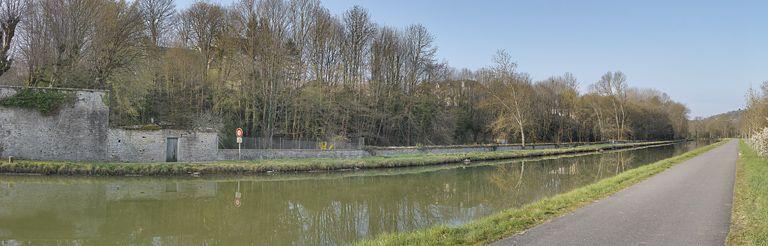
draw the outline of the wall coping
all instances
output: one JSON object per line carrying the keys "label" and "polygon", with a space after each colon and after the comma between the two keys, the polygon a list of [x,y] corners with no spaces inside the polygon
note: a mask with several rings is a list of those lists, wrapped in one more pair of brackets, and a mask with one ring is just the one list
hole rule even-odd
{"label": "wall coping", "polygon": [[[488,144],[466,145],[438,145],[416,146],[365,146],[372,150],[396,150],[419,149],[442,149],[465,148],[483,148],[506,147],[517,147],[523,145],[519,143],[515,143],[511,144]],[[608,143],[611,141],[604,141],[600,142],[572,142],[550,143],[529,143],[525,146],[532,146],[555,145],[574,145],[572,144],[582,145],[597,144]]]}
{"label": "wall coping", "polygon": [[21,89],[27,89],[48,90],[54,90],[67,91],[71,91],[80,92],[78,91],[87,92],[95,92],[108,93],[109,91],[110,90],[89,89],[73,88],[51,87],[41,87],[23,86],[1,85],[0,84],[0,88]]}
{"label": "wall coping", "polygon": [[215,129],[207,128],[182,129],[172,128],[163,128],[155,130],[154,130],[132,129],[119,126],[115,126],[117,127],[109,127],[109,130],[120,130],[130,132],[154,132],[171,131],[178,132],[199,133],[218,133]]}

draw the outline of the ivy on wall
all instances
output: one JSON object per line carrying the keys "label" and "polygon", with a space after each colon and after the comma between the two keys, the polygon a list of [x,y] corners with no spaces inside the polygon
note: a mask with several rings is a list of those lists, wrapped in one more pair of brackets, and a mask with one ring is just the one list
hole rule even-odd
{"label": "ivy on wall", "polygon": [[9,107],[14,107],[34,109],[45,115],[51,115],[58,111],[63,105],[67,104],[74,103],[75,97],[72,92],[68,92],[53,90],[49,90],[31,89],[27,88],[20,91],[16,94],[10,97],[0,100],[0,106]]}

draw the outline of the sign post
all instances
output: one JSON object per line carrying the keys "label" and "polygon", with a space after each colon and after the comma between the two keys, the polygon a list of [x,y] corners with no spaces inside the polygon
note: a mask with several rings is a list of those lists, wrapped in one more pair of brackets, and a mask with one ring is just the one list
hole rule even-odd
{"label": "sign post", "polygon": [[238,160],[241,160],[241,147],[243,134],[243,130],[241,128],[237,128],[236,131],[236,139],[238,146]]}

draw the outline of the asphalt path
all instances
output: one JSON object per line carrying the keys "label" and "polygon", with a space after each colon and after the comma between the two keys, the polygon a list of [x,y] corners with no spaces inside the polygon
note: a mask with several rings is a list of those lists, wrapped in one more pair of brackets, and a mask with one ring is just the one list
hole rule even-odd
{"label": "asphalt path", "polygon": [[519,234],[494,243],[494,245],[680,245],[723,245],[729,229],[736,165],[738,154],[738,140],[733,140],[728,143],[677,165],[648,179],[601,200]]}

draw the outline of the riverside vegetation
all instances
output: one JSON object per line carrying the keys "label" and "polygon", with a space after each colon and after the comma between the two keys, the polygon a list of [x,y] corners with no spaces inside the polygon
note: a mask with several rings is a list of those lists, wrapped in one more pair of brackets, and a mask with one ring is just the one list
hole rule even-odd
{"label": "riverside vegetation", "polygon": [[765,134],[759,134],[763,136],[759,138],[754,137],[750,142],[753,142],[752,146],[743,140],[740,143],[740,153],[734,194],[732,224],[727,243],[730,245],[768,245],[768,159],[761,157],[760,152],[765,153],[765,145],[754,143],[756,138],[765,141]]}
{"label": "riverside vegetation", "polygon": [[370,240],[359,242],[358,245],[467,245],[486,244],[513,234],[518,233],[554,218],[573,211],[594,201],[601,199],[661,172],[677,164],[713,149],[725,143],[725,140],[693,150],[681,155],[629,170],[612,177],[604,179],[596,183],[582,187],[566,193],[543,199],[520,208],[510,209],[488,217],[458,227],[438,226],[413,232],[383,235]]}
{"label": "riverside vegetation", "polygon": [[142,175],[178,175],[201,174],[246,174],[272,172],[298,172],[382,168],[405,167],[435,165],[453,163],[461,163],[467,161],[483,161],[583,153],[596,152],[605,150],[671,144],[671,140],[654,142],[627,143],[617,144],[600,144],[565,148],[530,150],[522,150],[483,152],[475,152],[463,154],[406,155],[391,157],[335,158],[283,159],[248,161],[225,161],[209,163],[86,163],[59,161],[40,161],[18,160],[12,163],[0,163],[0,173],[21,173],[55,175],[129,176]]}
{"label": "riverside vegetation", "polygon": [[0,49],[0,84],[109,90],[110,123],[114,126],[158,125],[177,129],[210,128],[219,130],[223,148],[236,148],[233,129],[244,128],[246,137],[281,138],[321,140],[365,138],[367,144],[375,146],[397,146],[544,142],[596,142],[608,140],[665,140],[686,138],[688,108],[659,90],[632,88],[628,76],[618,71],[607,72],[597,81],[579,81],[571,74],[566,73],[536,80],[518,68],[511,54],[503,50],[489,55],[489,66],[475,70],[456,68],[439,59],[435,37],[422,25],[395,27],[375,23],[371,13],[357,5],[338,15],[333,14],[317,0],[237,0],[227,6],[215,2],[198,1],[177,9],[173,0],[30,0],[0,0],[0,30],[4,41]]}

